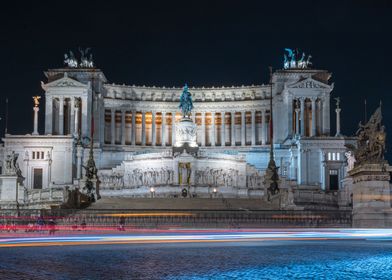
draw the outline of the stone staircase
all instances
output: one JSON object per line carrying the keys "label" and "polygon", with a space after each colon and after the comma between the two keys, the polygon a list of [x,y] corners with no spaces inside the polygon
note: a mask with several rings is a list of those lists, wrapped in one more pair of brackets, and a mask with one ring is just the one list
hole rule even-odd
{"label": "stone staircase", "polygon": [[151,210],[266,210],[279,209],[277,204],[267,202],[260,199],[246,199],[224,198],[220,197],[212,198],[132,198],[109,197],[101,199],[84,210],[142,210],[146,209]]}

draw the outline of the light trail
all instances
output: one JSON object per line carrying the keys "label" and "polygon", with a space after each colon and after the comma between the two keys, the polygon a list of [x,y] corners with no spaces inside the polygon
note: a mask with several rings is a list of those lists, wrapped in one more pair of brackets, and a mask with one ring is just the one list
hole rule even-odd
{"label": "light trail", "polygon": [[131,234],[113,235],[100,235],[64,236],[50,236],[22,237],[12,236],[4,238],[0,238],[0,248],[13,247],[59,246],[97,245],[120,244],[151,244],[186,243],[211,243],[234,242],[252,242],[275,241],[297,241],[336,240],[377,240],[392,241],[392,229],[311,229],[305,230],[293,229],[291,230],[260,230],[238,231],[232,230],[218,231],[198,230],[185,232],[172,230],[160,231],[160,233]]}

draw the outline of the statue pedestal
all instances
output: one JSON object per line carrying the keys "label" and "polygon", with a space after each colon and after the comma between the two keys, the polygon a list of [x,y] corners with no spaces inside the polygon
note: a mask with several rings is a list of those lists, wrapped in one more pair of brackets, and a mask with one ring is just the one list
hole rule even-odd
{"label": "statue pedestal", "polygon": [[188,154],[196,155],[198,150],[198,145],[196,141],[197,126],[193,122],[190,118],[183,117],[180,121],[176,126],[176,141],[173,147],[173,154],[183,153],[184,149]]}
{"label": "statue pedestal", "polygon": [[353,200],[353,227],[370,227],[377,228],[392,227],[392,213],[390,193],[390,175],[388,170],[390,166],[379,164],[367,164],[365,163],[348,172],[352,178],[353,182],[352,188]]}
{"label": "statue pedestal", "polygon": [[17,180],[18,180],[18,176],[14,175],[0,175],[0,202],[7,202],[16,203],[18,200],[18,203],[23,203],[24,199],[24,191],[23,187],[18,185]]}

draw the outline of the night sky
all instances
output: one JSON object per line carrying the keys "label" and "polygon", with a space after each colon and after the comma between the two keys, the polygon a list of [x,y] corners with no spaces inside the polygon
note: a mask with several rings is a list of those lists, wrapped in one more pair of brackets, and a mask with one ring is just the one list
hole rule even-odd
{"label": "night sky", "polygon": [[[367,99],[368,115],[375,110],[382,99],[384,118],[389,138],[389,148],[392,143],[392,89],[390,85],[392,64],[392,1],[259,1],[255,2],[237,1],[179,1],[142,1],[117,1],[98,2],[48,1],[13,2],[13,4],[2,4],[0,14],[1,86],[0,107],[2,136],[4,129],[5,98],[9,97],[9,134],[23,134],[32,132],[32,95],[43,94],[40,84],[41,80],[45,81],[44,70],[63,66],[63,54],[70,49],[77,53],[78,47],[92,47],[96,65],[103,70],[109,82],[141,85],[170,86],[181,86],[186,82],[191,86],[222,86],[259,84],[268,82],[268,67],[281,68],[284,47],[298,48],[312,55],[314,67],[331,71],[335,89],[332,97],[340,96],[342,101],[342,130],[345,135],[352,135],[356,130],[358,122],[364,118],[364,100]],[[40,115],[42,133],[44,112],[42,105]],[[332,123],[332,133],[335,133],[334,117]]]}

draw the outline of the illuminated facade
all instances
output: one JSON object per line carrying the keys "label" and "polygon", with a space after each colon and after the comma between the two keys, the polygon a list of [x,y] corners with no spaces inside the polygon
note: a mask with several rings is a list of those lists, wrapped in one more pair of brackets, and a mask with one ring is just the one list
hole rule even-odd
{"label": "illuminated facade", "polygon": [[93,122],[94,126],[94,157],[98,170],[101,196],[150,196],[153,189],[155,196],[174,196],[182,190],[181,185],[187,184],[191,193],[203,197],[217,192],[228,197],[259,197],[264,195],[263,175],[268,163],[271,137],[269,126],[271,116],[270,101],[272,97],[274,155],[281,179],[282,188],[307,188],[326,191],[339,189],[345,173],[345,143],[354,141],[339,134],[331,137],[330,124],[330,96],[334,85],[329,83],[330,73],[324,70],[292,68],[275,71],[272,75],[272,84],[234,87],[189,88],[195,105],[191,118],[197,126],[198,155],[173,155],[172,146],[176,139],[176,125],[181,117],[178,106],[182,88],[110,84],[99,68],[66,68],[46,70],[47,83],[41,83],[44,91],[45,135],[27,135],[21,136],[5,135],[3,155],[14,151],[19,154],[18,162],[25,180],[25,196],[33,197],[36,192],[55,200],[51,195],[56,191],[61,201],[61,192],[66,189],[78,188],[84,176],[83,166],[88,158],[88,144]]}

